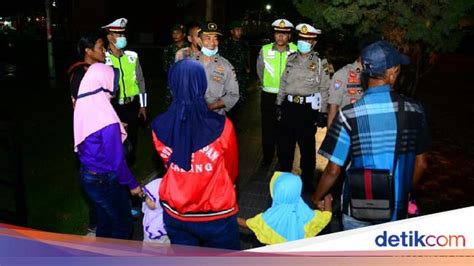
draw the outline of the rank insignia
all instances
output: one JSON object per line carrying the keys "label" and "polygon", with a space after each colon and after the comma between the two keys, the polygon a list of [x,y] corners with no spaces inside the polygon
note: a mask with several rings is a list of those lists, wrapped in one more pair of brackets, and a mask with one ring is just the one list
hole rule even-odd
{"label": "rank insignia", "polygon": [[357,90],[355,89],[349,89],[348,92],[348,94],[353,95],[357,94]]}
{"label": "rank insignia", "polygon": [[221,79],[221,77],[217,76],[213,76],[213,80],[216,81],[220,81]]}
{"label": "rank insignia", "polygon": [[316,67],[316,64],[315,63],[311,63],[308,68],[312,71],[315,71]]}
{"label": "rank insignia", "polygon": [[340,80],[336,80],[334,86],[334,87],[336,90],[340,88],[342,86],[342,82]]}

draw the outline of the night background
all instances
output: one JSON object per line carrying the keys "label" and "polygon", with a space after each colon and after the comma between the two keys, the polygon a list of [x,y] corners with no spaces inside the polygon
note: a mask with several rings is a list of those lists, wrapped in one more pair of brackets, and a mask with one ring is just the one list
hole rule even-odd
{"label": "night background", "polygon": [[[162,67],[162,53],[165,46],[171,43],[170,29],[175,24],[214,20],[228,37],[228,24],[236,19],[242,22],[246,40],[250,43],[253,68],[259,48],[272,40],[270,24],[275,18],[285,17],[296,25],[301,22],[311,23],[323,31],[315,49],[332,63],[336,69],[354,61],[359,40],[366,36],[377,35],[388,39],[410,56],[413,64],[405,69],[404,85],[410,88],[405,92],[422,103],[427,113],[433,141],[429,157],[428,169],[415,192],[423,215],[474,205],[474,136],[472,128],[474,115],[472,91],[473,87],[474,59],[473,4],[469,1],[449,1],[452,10],[428,1],[419,1],[408,6],[388,6],[403,15],[395,17],[375,16],[388,8],[380,1],[243,0],[238,1],[196,0],[159,1],[89,0],[49,0],[52,26],[53,69],[48,68],[48,44],[46,36],[46,1],[0,1],[0,89],[1,93],[0,114],[0,221],[53,232],[84,234],[88,219],[87,206],[78,182],[78,164],[73,149],[72,114],[70,95],[66,73],[70,65],[79,60],[75,46],[81,32],[96,30],[122,16],[129,20],[127,27],[128,49],[138,52],[145,77],[148,96],[149,121],[166,108],[166,77]],[[247,89],[251,95],[237,128],[241,158],[239,187],[241,191],[250,187],[254,176],[262,174],[257,168],[261,159],[259,99],[255,68],[252,72],[252,86]],[[139,134],[138,159],[132,170],[138,180],[142,181],[153,171],[164,171],[157,165],[149,125],[143,124]]]}

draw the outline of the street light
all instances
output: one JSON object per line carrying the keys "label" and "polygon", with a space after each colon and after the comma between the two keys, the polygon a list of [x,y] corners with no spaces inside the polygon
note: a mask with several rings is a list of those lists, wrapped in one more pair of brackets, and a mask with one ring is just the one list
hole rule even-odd
{"label": "street light", "polygon": [[265,9],[269,12],[271,9],[272,8],[270,4],[267,4],[265,7]]}

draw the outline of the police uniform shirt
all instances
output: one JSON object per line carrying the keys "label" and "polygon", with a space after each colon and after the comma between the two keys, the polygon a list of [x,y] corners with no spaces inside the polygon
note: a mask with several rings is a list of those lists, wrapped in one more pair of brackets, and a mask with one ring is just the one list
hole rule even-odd
{"label": "police uniform shirt", "polygon": [[316,93],[320,93],[321,99],[321,105],[320,112],[327,112],[328,91],[330,83],[327,60],[318,58],[317,52],[313,51],[309,53],[308,57],[303,57],[298,53],[294,53],[288,56],[287,64],[282,76],[279,91],[277,97],[276,104],[280,106],[288,95],[297,96],[309,96]]}
{"label": "police uniform shirt", "polygon": [[362,67],[359,62],[356,61],[353,63],[345,66],[337,71],[333,76],[329,90],[329,98],[328,103],[330,104],[337,105],[341,108],[347,105],[355,102],[361,98],[363,94],[363,90],[361,84],[360,78],[360,74],[362,70]]}
{"label": "police uniform shirt", "polygon": [[212,57],[210,62],[205,65],[200,54],[197,55],[194,55],[194,59],[200,62],[203,66],[207,75],[208,86],[205,95],[205,99],[208,104],[216,102],[220,99],[224,102],[225,106],[224,108],[213,110],[223,115],[232,109],[239,99],[239,88],[233,66],[224,58],[218,55]]}

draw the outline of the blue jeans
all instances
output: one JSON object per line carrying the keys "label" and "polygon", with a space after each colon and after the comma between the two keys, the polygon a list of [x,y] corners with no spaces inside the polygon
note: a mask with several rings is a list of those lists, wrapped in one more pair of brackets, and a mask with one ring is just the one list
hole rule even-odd
{"label": "blue jeans", "polygon": [[214,248],[218,248],[240,250],[239,229],[236,215],[221,219],[205,222],[196,222],[182,221],[174,218],[168,214],[165,209],[163,213],[163,218],[165,227],[172,244],[199,246]]}
{"label": "blue jeans", "polygon": [[131,215],[131,206],[129,196],[125,187],[119,184],[115,173],[97,174],[93,174],[81,167],[80,174],[80,182],[82,187],[87,195],[94,204],[96,208],[97,220],[97,224],[96,237],[103,237],[123,239],[130,239],[133,227],[133,219]]}
{"label": "blue jeans", "polygon": [[342,214],[342,219],[343,229],[344,231],[368,226],[372,225],[374,224],[370,222],[362,221],[358,220],[348,215],[344,214]]}

